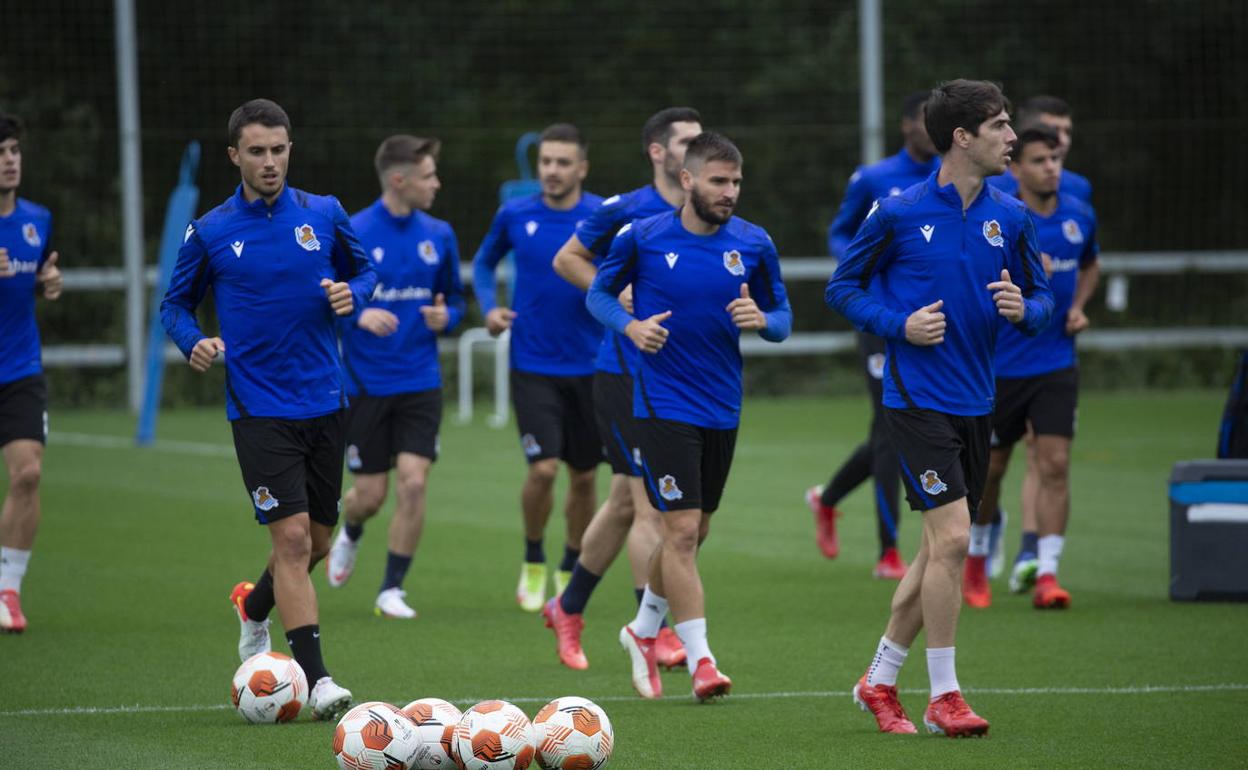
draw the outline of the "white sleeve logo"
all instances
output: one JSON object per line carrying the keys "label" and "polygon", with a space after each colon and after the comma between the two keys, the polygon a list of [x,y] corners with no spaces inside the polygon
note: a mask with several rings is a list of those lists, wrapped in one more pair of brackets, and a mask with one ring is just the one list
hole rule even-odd
{"label": "white sleeve logo", "polygon": [[632,226],[632,222],[629,222],[619,229],[617,233],[617,237],[629,231]]}
{"label": "white sleeve logo", "polygon": [[189,241],[195,231],[193,221],[187,225],[184,235],[184,244]]}
{"label": "white sleeve logo", "polygon": [[610,197],[603,201],[600,205],[604,207],[609,206],[618,202],[621,200],[621,196],[617,194]]}
{"label": "white sleeve logo", "polygon": [[878,210],[879,206],[879,200],[877,199],[873,204],[866,217],[868,219]]}

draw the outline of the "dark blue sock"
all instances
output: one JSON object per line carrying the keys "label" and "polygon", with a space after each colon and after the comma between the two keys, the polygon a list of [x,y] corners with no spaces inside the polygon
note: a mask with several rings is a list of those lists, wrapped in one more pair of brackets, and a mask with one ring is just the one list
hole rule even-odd
{"label": "dark blue sock", "polygon": [[1034,557],[1038,552],[1038,532],[1022,532],[1020,550],[1020,554],[1024,553],[1029,554]]}
{"label": "dark blue sock", "polygon": [[576,566],[580,551],[565,545],[563,558],[558,568],[562,571],[573,571]]}
{"label": "dark blue sock", "polygon": [[569,583],[561,595],[560,604],[564,612],[571,614],[581,614],[602,577],[591,572],[578,562],[575,562],[572,572],[572,576]]}
{"label": "dark blue sock", "polygon": [[404,556],[388,551],[387,560],[381,591],[401,587],[412,560],[412,556]]}
{"label": "dark blue sock", "polygon": [[997,525],[999,526],[1002,522],[1002,511],[1000,507],[995,509],[992,519],[990,523],[993,525]]}
{"label": "dark blue sock", "polygon": [[363,523],[353,524],[349,522],[345,522],[343,528],[347,536],[352,542],[356,542],[361,538],[364,531],[364,527]]}
{"label": "dark blue sock", "polygon": [[541,564],[545,564],[546,561],[543,544],[543,539],[529,540],[526,537],[525,544],[525,554],[524,561],[528,563]]}

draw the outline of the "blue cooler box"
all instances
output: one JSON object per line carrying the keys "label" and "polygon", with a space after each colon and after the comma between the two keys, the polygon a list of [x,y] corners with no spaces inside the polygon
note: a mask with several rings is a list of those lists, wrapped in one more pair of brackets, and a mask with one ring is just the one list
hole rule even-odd
{"label": "blue cooler box", "polygon": [[1209,460],[1182,462],[1174,465],[1170,482],[1171,526],[1171,571],[1170,594],[1173,601],[1222,600],[1248,601],[1248,460]]}

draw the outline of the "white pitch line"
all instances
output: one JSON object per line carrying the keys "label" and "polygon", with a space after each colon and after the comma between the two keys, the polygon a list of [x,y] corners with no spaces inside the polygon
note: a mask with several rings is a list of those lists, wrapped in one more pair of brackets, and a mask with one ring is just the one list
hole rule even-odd
{"label": "white pitch line", "polygon": [[[1242,691],[1248,691],[1248,683],[1225,683],[1206,685],[1148,685],[1119,687],[966,688],[965,692],[976,695],[1134,695]],[[180,713],[225,710],[232,707],[228,704],[169,706],[136,706],[104,707],[77,707],[0,711],[0,717],[101,715],[145,713]],[[844,698],[850,697],[851,691],[789,691],[758,693],[741,693],[728,696],[733,700],[746,700]],[[599,703],[638,701],[638,696],[596,696],[589,699]],[[550,697],[523,696],[503,699],[513,703],[547,703]],[[450,702],[469,704],[480,702],[483,698],[452,698]],[[904,689],[903,694],[926,694],[928,689]],[[682,700],[692,696],[667,696],[665,700]]]}
{"label": "white pitch line", "polygon": [[89,448],[112,449],[132,449],[136,450],[151,449],[159,452],[233,458],[235,455],[233,446],[203,442],[158,439],[151,446],[143,447],[136,445],[132,437],[112,435],[53,431],[49,433],[49,442],[56,445],[64,445]]}

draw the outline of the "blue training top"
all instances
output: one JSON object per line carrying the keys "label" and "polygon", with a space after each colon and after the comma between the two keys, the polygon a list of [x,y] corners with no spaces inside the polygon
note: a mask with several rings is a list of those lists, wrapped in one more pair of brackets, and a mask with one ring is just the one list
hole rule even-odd
{"label": "blue training top", "polygon": [[40,337],[35,317],[36,277],[50,253],[52,217],[47,208],[18,197],[14,211],[6,216],[0,216],[0,246],[8,250],[9,275],[0,275],[0,385],[42,373]]}
{"label": "blue training top", "polygon": [[225,348],[227,415],[230,420],[246,417],[304,419],[324,415],[347,406],[338,347],[336,316],[320,283],[323,278],[350,283],[356,318],[375,288],[376,276],[355,235],[345,211],[335,197],[315,195],[286,186],[270,206],[262,199],[247,203],[240,186],[232,197],[188,225],[169,287],[161,305],[162,324],[188,360],[196,343],[207,336],[200,328],[194,312],[211,286]]}
{"label": "blue training top", "polygon": [[465,314],[465,299],[459,272],[460,266],[458,244],[450,224],[418,210],[402,217],[391,214],[380,199],[351,217],[351,223],[366,254],[371,257],[377,277],[377,285],[365,308],[379,308],[391,312],[400,320],[396,332],[381,338],[359,327],[354,321],[344,324],[342,345],[348,395],[384,396],[441,388],[441,380],[436,333],[427,328],[420,308],[434,304],[437,294],[443,294],[449,318],[444,333],[453,330]]}
{"label": "blue training top", "polygon": [[634,384],[633,413],[639,418],[662,418],[714,429],[737,428],[742,400],[742,359],[739,347],[740,331],[725,308],[740,296],[743,283],[767,318],[767,327],[759,331],[760,337],[777,343],[790,333],[792,313],[781,277],[778,254],[770,236],[761,228],[735,216],[709,236],[690,233],[681,222],[679,209],[630,223],[618,233],[585,301],[597,319],[621,334],[633,318],[618,301],[618,293],[631,282],[635,317],[641,319],[670,310],[673,314],[661,324],[670,331],[667,341],[657,354],[640,354]]}
{"label": "blue training top", "polygon": [[828,252],[837,259],[841,258],[874,202],[883,198],[898,195],[907,188],[924,180],[940,167],[939,155],[924,163],[917,163],[904,148],[896,154],[873,164],[858,167],[851,176],[841,205],[835,218],[828,229]]}
{"label": "blue training top", "polygon": [[583,292],[556,274],[552,263],[554,256],[575,230],[601,203],[602,197],[585,192],[573,208],[566,210],[550,209],[544,202],[541,193],[505,202],[498,210],[487,234],[473,260],[473,272],[476,295],[484,316],[496,307],[495,269],[508,251],[514,252],[514,267],[512,309],[516,314],[511,327],[510,366],[520,371],[553,376],[584,376],[593,374],[595,353],[603,330],[585,308]]}
{"label": "blue training top", "polygon": [[[987,284],[1000,280],[1001,269],[1006,269],[1025,297],[1024,317],[1018,327],[1032,336],[1045,327],[1052,313],[1053,300],[1038,253],[1034,226],[1023,203],[985,184],[965,212],[955,185],[938,186],[938,172],[899,195],[880,200],[861,228],[826,286],[825,302],[853,322],[858,329],[886,338],[886,363],[883,404],[891,408],[924,408],[952,414],[972,416],[989,414],[993,409],[995,386],[993,359],[1000,317]],[[905,321],[914,311],[942,299],[947,328],[942,344],[916,347],[905,340]],[[867,288],[878,275],[878,287]]]}

